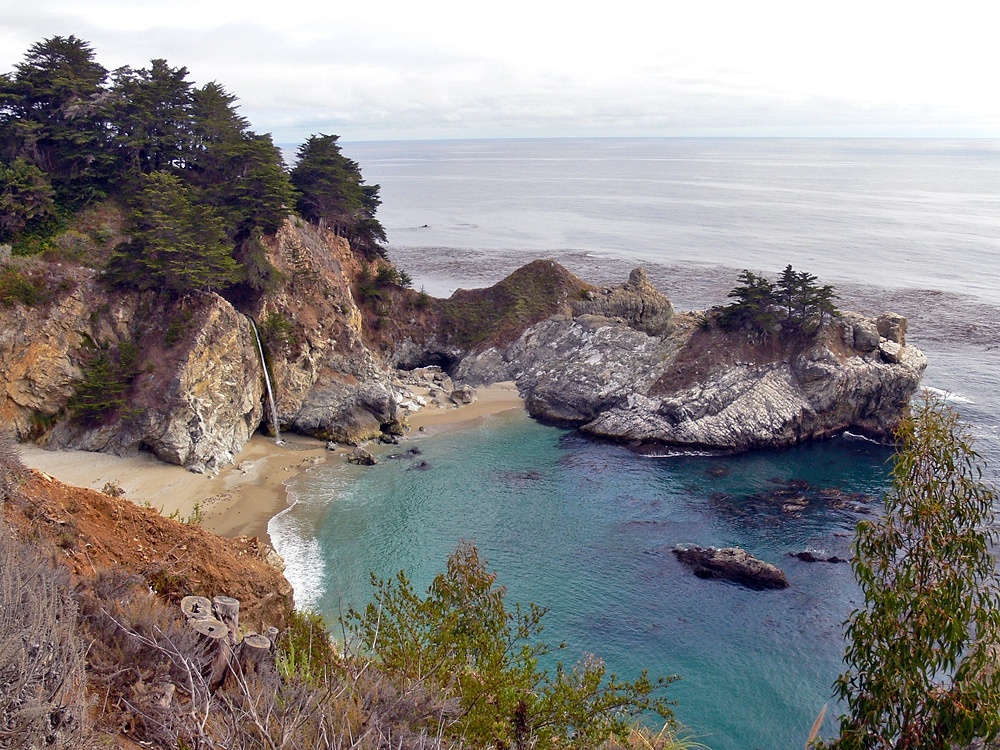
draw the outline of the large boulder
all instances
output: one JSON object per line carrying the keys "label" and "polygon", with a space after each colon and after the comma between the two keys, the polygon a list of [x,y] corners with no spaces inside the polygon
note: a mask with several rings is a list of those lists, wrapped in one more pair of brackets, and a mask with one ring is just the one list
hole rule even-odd
{"label": "large boulder", "polygon": [[754,557],[741,548],[725,548],[677,547],[672,550],[673,554],[699,578],[725,580],[758,590],[787,588],[789,584],[785,574],[777,567]]}

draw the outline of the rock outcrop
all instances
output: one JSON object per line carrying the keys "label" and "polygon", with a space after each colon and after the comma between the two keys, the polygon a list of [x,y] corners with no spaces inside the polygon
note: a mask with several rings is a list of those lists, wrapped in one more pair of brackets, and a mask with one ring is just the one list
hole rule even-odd
{"label": "rock outcrop", "polygon": [[[445,370],[429,388],[439,406],[471,402],[477,385],[515,379],[532,416],[633,445],[659,444],[730,451],[788,445],[850,429],[878,438],[889,438],[927,363],[922,353],[905,342],[907,320],[890,312],[876,319],[846,312],[812,338],[775,336],[767,345],[751,345],[743,334],[722,331],[694,313],[678,313],[637,268],[621,286],[594,289],[552,261],[534,261],[487,290],[460,290],[447,300],[437,300],[397,286],[362,289],[359,279],[372,279],[373,267],[355,254],[344,239],[291,218],[267,244],[268,256],[278,272],[275,287],[245,303],[265,342],[280,428],[350,445],[402,435],[409,391],[392,367],[437,364]],[[12,258],[4,263],[38,263],[57,292],[42,305],[0,307],[0,415],[18,434],[54,448],[80,448],[128,455],[142,449],[196,471],[213,471],[231,460],[262,421],[263,371],[250,323],[228,300],[206,291],[179,298],[153,292],[108,291],[91,269]],[[81,419],[74,401],[94,361],[135,344],[138,352],[133,371],[99,419]],[[356,304],[355,293],[367,294],[365,305]]]}
{"label": "rock outcrop", "polygon": [[[658,306],[657,327],[639,326],[645,306],[620,304],[603,310],[622,314],[611,317],[593,315],[596,303],[574,303],[575,315],[557,315],[530,327],[513,344],[471,352],[454,370],[455,380],[474,385],[515,379],[532,415],[553,423],[574,426],[594,436],[635,444],[655,444],[734,451],[789,445],[851,429],[878,439],[889,439],[927,365],[921,351],[905,343],[906,319],[889,313],[877,320],[847,312],[812,338],[798,337],[752,345],[741,333],[718,330],[694,313],[668,315]],[[628,284],[605,297],[625,300],[645,277],[634,272]],[[643,328],[662,331],[662,335],[651,335]]]}
{"label": "rock outcrop", "polygon": [[[72,448],[130,455],[147,449],[165,461],[180,464],[195,471],[211,471],[231,461],[259,424],[262,414],[262,369],[248,320],[216,294],[199,295],[186,300],[173,300],[152,292],[107,292],[94,271],[67,267],[63,287],[69,290],[47,305],[32,307],[17,306],[0,311],[0,415],[21,438],[34,437],[49,448]],[[75,419],[70,401],[95,359],[116,351],[126,344],[134,344],[138,355],[124,395],[128,402],[97,420]]]}
{"label": "rock outcrop", "polygon": [[[278,419],[282,428],[340,443],[355,445],[378,436],[397,422],[399,397],[392,385],[391,372],[382,359],[367,346],[363,337],[363,316],[353,297],[351,282],[361,269],[346,240],[297,221],[290,221],[276,234],[269,258],[287,282],[264,297],[255,314],[267,336],[276,395]],[[280,328],[276,336],[266,334]]]}
{"label": "rock outcrop", "polygon": [[633,328],[653,336],[661,336],[667,333],[674,314],[672,303],[649,282],[644,269],[636,268],[631,273],[628,281],[616,287],[609,287],[596,291],[586,291],[584,301],[574,302],[572,306],[574,315],[591,315],[620,320]]}
{"label": "rock outcrop", "polygon": [[[263,369],[250,321],[227,300],[214,293],[194,293],[179,299],[163,293],[108,290],[93,269],[16,259],[7,263],[36,265],[50,275],[46,285],[58,292],[43,304],[0,306],[0,419],[13,426],[19,439],[32,439],[51,448],[71,448],[131,455],[142,449],[195,471],[214,471],[231,460],[263,421]],[[363,339],[362,314],[353,298],[351,283],[361,269],[346,240],[290,219],[267,247],[280,282],[250,309],[268,351],[281,428],[354,445],[399,429],[399,396],[384,361]],[[72,402],[88,379],[88,367],[100,357],[112,357],[124,347],[134,345],[137,356],[123,389],[114,395],[122,404],[83,419]]]}
{"label": "rock outcrop", "polygon": [[786,576],[779,568],[754,557],[741,548],[725,548],[677,547],[671,551],[681,563],[691,568],[693,573],[699,578],[725,580],[758,590],[771,589],[786,589],[789,585]]}

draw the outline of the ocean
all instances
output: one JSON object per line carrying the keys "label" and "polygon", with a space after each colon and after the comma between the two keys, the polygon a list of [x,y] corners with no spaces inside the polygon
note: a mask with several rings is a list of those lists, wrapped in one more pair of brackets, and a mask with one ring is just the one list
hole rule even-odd
{"label": "ocean", "polygon": [[[474,540],[508,591],[508,599],[547,606],[545,640],[569,645],[557,657],[569,666],[585,653],[599,654],[620,678],[677,673],[682,679],[669,687],[678,719],[714,750],[801,748],[823,703],[832,702],[821,733],[829,738],[836,727],[831,685],[842,667],[843,621],[861,601],[848,564],[802,563],[788,553],[808,550],[846,557],[855,522],[875,512],[888,483],[890,450],[849,435],[806,446],[725,458],[681,455],[640,456],[508,412],[460,432],[411,437],[432,469],[412,472],[409,460],[387,461],[372,469],[327,464],[299,476],[288,489],[295,505],[272,521],[268,530],[286,561],[298,602],[334,618],[346,606],[360,607],[370,598],[369,571],[383,577],[405,568],[418,587],[425,587],[461,539]],[[344,152],[359,162],[368,182],[380,184],[390,257],[434,296],[493,283],[534,257],[552,258],[592,283],[618,283],[638,264],[680,310],[720,305],[743,267],[774,276],[789,263],[837,287],[840,307],[873,314],[891,309],[910,318],[908,338],[930,358],[924,384],[949,400],[968,423],[994,483],[1000,475],[1000,269],[1000,141],[914,140],[569,139],[541,140],[344,143]],[[739,546],[785,569],[792,586],[783,592],[761,592],[695,579],[668,552],[676,544]],[[848,494],[849,504],[815,492],[805,510],[784,510],[769,497],[793,481]]]}

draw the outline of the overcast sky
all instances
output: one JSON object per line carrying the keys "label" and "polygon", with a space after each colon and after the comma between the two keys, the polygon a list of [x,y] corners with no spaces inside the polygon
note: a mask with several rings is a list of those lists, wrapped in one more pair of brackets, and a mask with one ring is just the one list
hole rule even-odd
{"label": "overcast sky", "polygon": [[895,136],[1000,137],[1000,41],[1000,2],[890,2],[842,0],[737,0],[633,1],[462,0],[457,2],[354,0],[256,2],[252,0],[0,0],[0,71],[10,71],[31,44],[49,36],[74,34],[92,43],[104,67],[143,66],[157,56],[187,67],[196,84],[217,80],[240,98],[242,110],[257,130],[272,132],[279,143],[296,143],[313,132],[338,133],[345,140],[554,136]]}

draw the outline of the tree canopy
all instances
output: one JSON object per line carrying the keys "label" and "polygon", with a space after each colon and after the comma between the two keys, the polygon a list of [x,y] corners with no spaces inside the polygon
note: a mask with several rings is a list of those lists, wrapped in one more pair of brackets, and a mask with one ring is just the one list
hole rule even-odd
{"label": "tree canopy", "polygon": [[338,135],[313,135],[298,149],[298,160],[291,173],[292,184],[300,192],[296,208],[304,218],[332,229],[339,235],[348,238],[353,248],[369,259],[386,256],[381,244],[387,239],[384,230],[375,217],[375,212],[380,203],[378,185],[366,185],[356,162],[344,156],[338,143]]}
{"label": "tree canopy", "polygon": [[766,337],[780,328],[782,332],[814,334],[829,316],[839,315],[834,303],[836,296],[831,285],[818,285],[815,275],[804,272],[796,272],[789,264],[775,283],[746,269],[738,277],[739,284],[727,295],[737,301],[718,310],[718,323],[724,328],[745,330],[759,338]]}
{"label": "tree canopy", "polygon": [[853,612],[847,626],[846,672],[836,682],[836,691],[848,709],[840,721],[840,737],[829,746],[833,750],[943,750],[967,746],[974,738],[994,739],[1000,731],[1000,673],[995,664],[1000,641],[1000,587],[992,548],[998,537],[993,519],[998,497],[996,490],[982,482],[983,466],[958,415],[939,400],[926,396],[899,428],[892,489],[885,497],[885,514],[880,520],[859,522],[852,566],[864,597],[864,607]]}
{"label": "tree canopy", "polygon": [[[13,71],[0,78],[0,241],[13,243],[15,252],[35,252],[40,244],[25,238],[59,229],[52,216],[66,216],[86,204],[111,196],[130,209],[130,243],[117,249],[110,278],[122,283],[150,286],[150,277],[166,284],[166,244],[177,239],[172,258],[196,263],[194,268],[171,275],[170,290],[225,281],[259,292],[275,280],[277,274],[267,259],[262,240],[278,230],[294,207],[306,218],[348,238],[354,250],[370,260],[384,255],[385,232],[374,215],[379,204],[378,185],[366,185],[357,163],[342,155],[336,135],[313,135],[300,149],[296,169],[290,174],[270,135],[254,132],[238,110],[236,97],[215,81],[198,87],[189,80],[188,70],[156,58],[143,68],[122,67],[110,72],[98,63],[90,44],[73,36],[55,36],[33,45]],[[178,213],[170,217],[151,206],[168,200]],[[151,263],[160,269],[148,277],[135,274],[136,268],[151,271]],[[217,264],[221,247],[233,263]],[[195,232],[195,217],[205,225]],[[196,254],[192,248],[206,242]]]}

